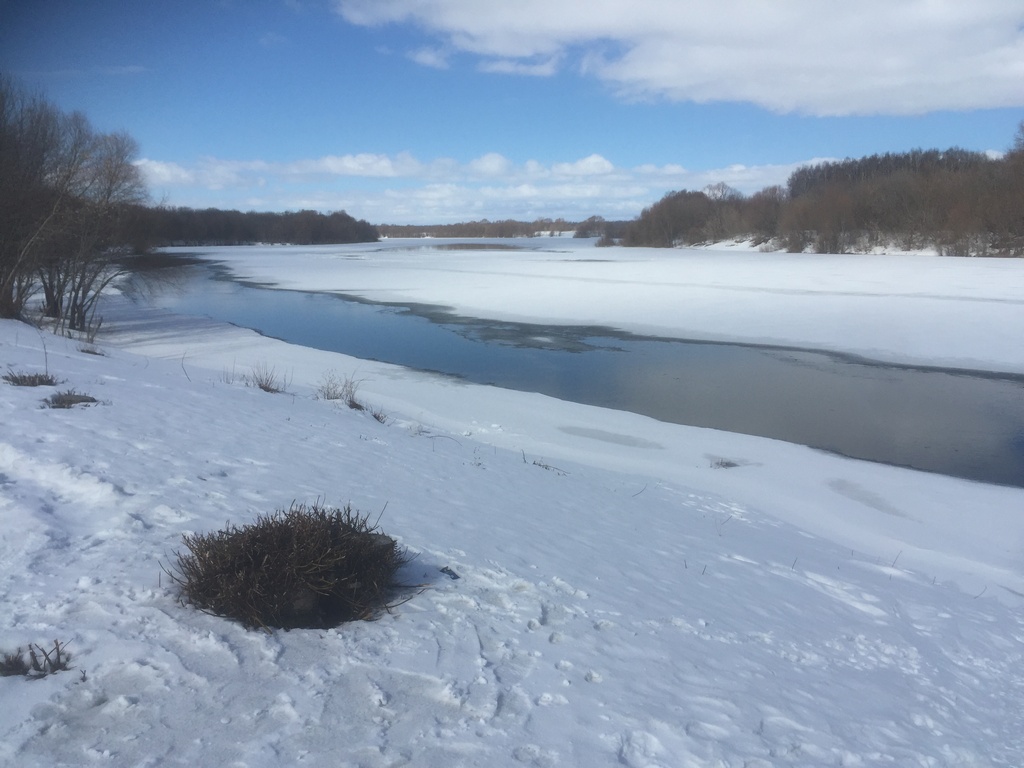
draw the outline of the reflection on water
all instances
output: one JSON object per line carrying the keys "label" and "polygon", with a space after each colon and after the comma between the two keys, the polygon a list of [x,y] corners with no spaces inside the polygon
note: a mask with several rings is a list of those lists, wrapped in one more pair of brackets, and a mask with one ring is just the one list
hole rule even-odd
{"label": "reflection on water", "polygon": [[176,278],[146,292],[146,301],[177,313],[203,315],[305,346],[456,376],[472,382],[546,394],[561,399],[640,413],[660,420],[781,439],[854,457],[997,483],[1024,486],[1024,375],[979,374],[880,364],[850,356],[792,349],[633,337],[606,328],[520,324],[456,317],[442,307],[382,305],[335,295],[269,289],[230,281],[213,267],[193,265],[172,271]]}

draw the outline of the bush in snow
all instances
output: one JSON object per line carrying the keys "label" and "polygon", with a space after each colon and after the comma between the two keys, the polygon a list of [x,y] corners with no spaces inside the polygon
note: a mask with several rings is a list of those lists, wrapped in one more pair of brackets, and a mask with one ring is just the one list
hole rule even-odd
{"label": "bush in snow", "polygon": [[242,377],[246,385],[258,388],[265,392],[274,394],[285,392],[289,384],[288,378],[279,376],[275,368],[269,367],[265,364],[262,363],[252,366],[251,374]]}
{"label": "bush in snow", "polygon": [[[367,407],[356,397],[360,382],[349,377],[341,377],[332,370],[324,373],[314,396],[315,399],[326,400],[342,401],[351,409],[359,411],[367,411]],[[387,423],[388,417],[381,408],[368,410],[373,418],[383,424]]]}
{"label": "bush in snow", "polygon": [[51,374],[47,373],[22,373],[11,370],[0,378],[14,386],[36,387],[37,386],[53,386],[58,383],[57,379]]}
{"label": "bush in snow", "polygon": [[395,605],[391,600],[401,585],[396,580],[397,572],[409,559],[396,542],[346,505],[343,509],[293,503],[289,509],[258,517],[254,524],[203,534],[184,535],[183,541],[189,553],[176,553],[177,572],[168,574],[180,586],[182,600],[203,610],[240,621],[249,628],[328,628],[347,621],[375,618]]}
{"label": "bush in snow", "polygon": [[356,394],[360,383],[350,377],[340,377],[335,371],[329,371],[324,373],[315,395],[316,399],[331,400],[341,400],[351,409],[363,411],[365,407],[357,398]]}
{"label": "bush in snow", "polygon": [[28,646],[28,659],[20,648],[13,653],[3,653],[0,657],[0,676],[22,676],[32,678],[41,678],[57,672],[71,669],[70,664],[71,657],[66,648],[67,644],[54,640],[54,647],[49,650],[40,645],[32,644]]}
{"label": "bush in snow", "polygon": [[61,409],[67,409],[72,408],[77,405],[88,405],[98,402],[95,398],[89,395],[77,392],[72,389],[63,392],[59,392],[49,397],[44,400],[45,405],[50,408]]}

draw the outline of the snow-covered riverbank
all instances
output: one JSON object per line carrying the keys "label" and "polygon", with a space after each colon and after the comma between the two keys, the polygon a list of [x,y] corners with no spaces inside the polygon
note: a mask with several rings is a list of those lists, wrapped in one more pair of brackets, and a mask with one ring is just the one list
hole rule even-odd
{"label": "snow-covered riverbank", "polygon": [[[1024,751],[1024,492],[848,460],[789,444],[656,422],[643,417],[478,386],[293,346],[240,329],[153,314],[114,300],[97,355],[13,321],[0,321],[0,368],[50,372],[101,404],[62,412],[39,407],[49,390],[0,385],[0,592],[8,609],[0,620],[2,648],[68,641],[76,670],[35,682],[0,678],[0,763],[14,765],[292,765],[540,766],[1015,765]],[[417,556],[408,573],[431,587],[380,620],[321,631],[258,633],[179,605],[161,570],[188,531],[208,531],[316,497],[381,516],[380,525]],[[388,414],[388,423],[313,397],[318,380],[330,369],[362,380],[362,400]],[[289,379],[287,395],[245,387],[242,376],[261,364]],[[1009,277],[982,294],[980,277],[964,303],[1000,313]],[[974,357],[996,362],[999,335]]]}

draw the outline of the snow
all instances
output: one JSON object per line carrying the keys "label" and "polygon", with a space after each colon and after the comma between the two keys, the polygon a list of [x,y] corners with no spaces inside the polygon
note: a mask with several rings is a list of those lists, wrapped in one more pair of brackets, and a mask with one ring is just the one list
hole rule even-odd
{"label": "snow", "polygon": [[434,251],[452,241],[393,240],[375,244],[289,248],[285,259],[280,248],[205,248],[201,251],[224,263],[236,277],[301,290],[334,291],[374,300],[447,306],[462,315],[500,320],[579,325],[603,325],[637,333],[677,338],[787,345],[847,352],[881,360],[996,371],[1024,372],[1019,340],[1024,334],[1024,266],[1019,259],[940,258],[925,253],[820,255],[759,252],[745,244],[694,249],[594,248],[592,240],[533,238],[508,241],[531,251]]}
{"label": "snow", "polygon": [[[63,411],[39,407],[52,388],[0,387],[0,648],[68,641],[75,669],[33,682],[0,677],[0,764],[14,766],[101,765],[580,766],[1017,766],[1024,749],[1024,491],[861,462],[765,439],[660,423],[645,417],[480,386],[292,345],[200,319],[176,317],[112,299],[95,356],[84,344],[0,320],[0,368],[50,372],[101,403]],[[891,266],[873,257],[794,257],[781,254],[591,250],[563,241],[550,253],[374,251],[382,245],[340,249],[240,249],[216,254],[245,277],[434,304],[517,319],[583,321],[676,334],[714,333],[750,337],[1002,370],[1019,370],[1021,262],[897,257]],[[163,571],[187,532],[213,530],[317,497],[369,513],[415,557],[404,575],[429,586],[380,620],[323,631],[255,632],[180,604]],[[329,370],[361,380],[360,399],[390,416],[387,423],[313,396],[318,380]],[[826,331],[800,312],[825,312],[845,296],[858,312],[873,306],[881,318]],[[244,385],[242,375],[263,364],[289,378],[288,393],[272,395]],[[939,337],[919,351],[908,334],[881,333],[884,322],[915,316],[914,337]],[[1003,323],[1017,332],[1017,357],[1002,334],[975,330]],[[561,300],[544,294],[542,278],[561,275]],[[673,305],[657,285],[674,283],[685,299]],[[701,295],[710,319],[687,307]],[[940,333],[953,309],[957,332]],[[793,315],[772,315],[790,301]]]}

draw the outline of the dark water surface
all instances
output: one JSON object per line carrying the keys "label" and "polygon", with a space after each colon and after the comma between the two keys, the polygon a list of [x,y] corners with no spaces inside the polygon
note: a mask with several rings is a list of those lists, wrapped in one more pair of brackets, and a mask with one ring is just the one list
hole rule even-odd
{"label": "dark water surface", "polygon": [[379,304],[332,294],[280,290],[232,281],[216,265],[194,264],[176,269],[172,287],[150,293],[146,301],[181,314],[200,315],[246,327],[295,344],[459,377],[465,380],[648,415],[659,420],[780,439],[859,458],[989,482],[1024,487],[1024,376],[891,365],[846,355],[789,348],[683,341],[634,336],[606,328],[508,323],[454,316],[442,307]]}

